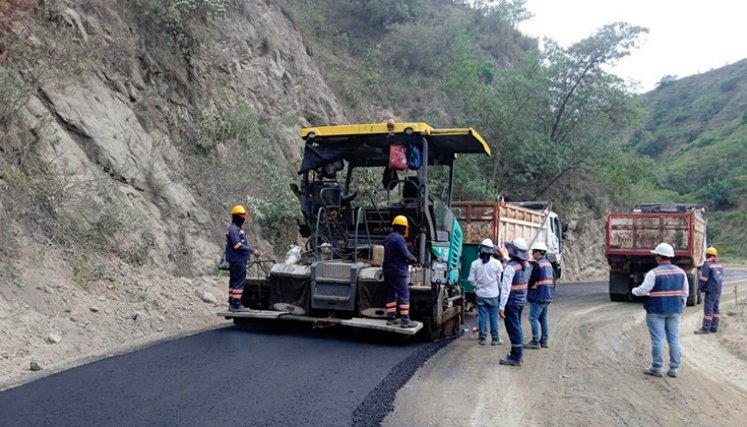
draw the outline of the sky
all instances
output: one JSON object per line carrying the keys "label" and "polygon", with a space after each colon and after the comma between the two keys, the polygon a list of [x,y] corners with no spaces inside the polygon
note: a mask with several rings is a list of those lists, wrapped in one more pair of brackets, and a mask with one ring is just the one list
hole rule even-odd
{"label": "sky", "polygon": [[667,75],[675,75],[680,78],[708,71],[736,62],[747,57],[747,2],[739,0],[527,0],[525,6],[534,17],[519,24],[519,30],[528,35],[541,38],[545,37],[555,40],[563,46],[567,46],[591,35],[605,24],[617,21],[623,21],[648,28],[649,33],[642,36],[640,47],[633,50],[630,56],[623,59],[610,71],[627,80],[639,82],[638,92],[646,92],[655,88],[657,82]]}

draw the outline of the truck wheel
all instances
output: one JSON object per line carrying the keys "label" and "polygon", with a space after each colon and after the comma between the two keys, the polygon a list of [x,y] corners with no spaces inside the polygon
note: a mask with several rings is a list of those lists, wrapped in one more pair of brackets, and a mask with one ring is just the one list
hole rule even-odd
{"label": "truck wheel", "polygon": [[698,304],[698,299],[699,299],[697,290],[698,286],[697,279],[698,279],[697,274],[697,269],[694,268],[689,271],[688,275],[689,287],[689,293],[686,304],[688,306],[694,306]]}
{"label": "truck wheel", "polygon": [[616,294],[610,293],[610,300],[614,302],[629,302],[631,297],[627,294]]}
{"label": "truck wheel", "polygon": [[616,302],[628,302],[632,301],[630,277],[627,273],[611,272],[609,274],[609,293],[611,301]]}

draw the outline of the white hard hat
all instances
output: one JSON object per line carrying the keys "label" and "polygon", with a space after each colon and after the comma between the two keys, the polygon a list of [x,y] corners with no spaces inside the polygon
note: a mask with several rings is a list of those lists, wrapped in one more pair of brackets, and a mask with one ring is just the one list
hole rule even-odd
{"label": "white hard hat", "polygon": [[511,244],[517,249],[521,251],[526,251],[528,250],[528,246],[526,240],[521,237],[517,237],[511,241]]}
{"label": "white hard hat", "polygon": [[482,246],[490,248],[494,248],[494,245],[491,239],[490,238],[486,238],[479,244]]}
{"label": "white hard hat", "polygon": [[548,251],[548,249],[547,245],[543,242],[537,242],[533,243],[530,249],[532,251],[536,251],[534,250],[546,252]]}
{"label": "white hard hat", "polygon": [[673,247],[670,244],[666,243],[660,243],[655,249],[650,252],[652,253],[669,258],[673,258],[675,256]]}

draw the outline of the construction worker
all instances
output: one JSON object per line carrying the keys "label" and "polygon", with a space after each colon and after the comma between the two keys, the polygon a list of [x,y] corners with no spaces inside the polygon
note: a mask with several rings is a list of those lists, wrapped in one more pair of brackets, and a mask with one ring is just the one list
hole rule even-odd
{"label": "construction worker", "polygon": [[693,333],[697,334],[717,333],[720,319],[719,303],[722,290],[723,278],[723,267],[717,258],[718,252],[716,248],[711,246],[706,249],[706,260],[702,268],[699,283],[698,291],[706,293],[703,304],[704,314],[702,327]]}
{"label": "construction worker", "polygon": [[548,306],[552,302],[555,285],[554,270],[552,264],[546,259],[547,245],[543,242],[536,242],[530,247],[531,255],[534,260],[528,285],[527,298],[530,304],[530,313],[529,317],[532,333],[532,340],[528,343],[524,345],[524,348],[531,349],[548,348]]}
{"label": "construction worker", "polygon": [[468,278],[475,290],[478,309],[479,345],[486,345],[487,326],[490,322],[491,345],[496,346],[502,343],[500,339],[497,319],[499,310],[500,282],[503,268],[500,262],[494,258],[495,252],[495,247],[491,239],[485,238],[478,247],[479,258],[472,262]]}
{"label": "construction worker", "polygon": [[[413,264],[418,261],[408,250],[404,237],[407,233],[408,221],[404,215],[397,215],[392,222],[393,231],[384,239],[384,251],[383,272],[387,290],[387,300],[386,304],[387,316],[387,325],[394,325],[399,324],[403,328],[415,328],[417,323],[410,321],[409,315],[408,264]],[[400,318],[396,316],[398,306]]]}
{"label": "construction worker", "polygon": [[528,245],[523,238],[519,237],[505,244],[508,251],[509,260],[502,275],[500,302],[500,316],[504,319],[505,327],[511,343],[511,349],[509,355],[498,362],[502,365],[520,366],[522,361],[523,335],[521,323],[521,314],[525,303],[529,277],[531,271],[527,262],[528,258]]}
{"label": "construction worker", "polygon": [[689,292],[689,285],[686,273],[680,268],[671,262],[675,255],[673,247],[667,243],[660,243],[651,253],[655,254],[655,258],[658,266],[646,273],[644,280],[640,286],[633,288],[632,293],[637,296],[648,296],[644,304],[646,312],[646,321],[652,341],[652,363],[650,367],[644,370],[644,374],[658,377],[662,377],[664,338],[668,341],[670,360],[667,376],[676,377],[680,364],[681,350],[679,338],[680,320]]}
{"label": "construction worker", "polygon": [[236,205],[231,209],[232,221],[226,233],[225,259],[230,265],[229,292],[229,311],[235,312],[246,311],[250,310],[241,304],[241,299],[246,278],[247,268],[247,264],[252,254],[258,257],[261,256],[261,252],[249,245],[244,230],[241,228],[248,217],[248,211],[241,205]]}

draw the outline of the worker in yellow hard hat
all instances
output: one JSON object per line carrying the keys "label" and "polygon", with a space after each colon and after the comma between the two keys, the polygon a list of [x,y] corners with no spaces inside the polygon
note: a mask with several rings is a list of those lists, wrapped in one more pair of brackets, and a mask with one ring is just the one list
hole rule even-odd
{"label": "worker in yellow hard hat", "polygon": [[[407,218],[402,215],[397,215],[392,222],[393,231],[384,239],[384,253],[383,270],[387,293],[386,311],[388,316],[387,325],[394,325],[399,324],[403,328],[412,328],[417,325],[409,319],[409,309],[408,264],[417,263],[416,257],[409,252],[405,239],[409,226]],[[397,308],[399,308],[400,318],[397,318]]]}
{"label": "worker in yellow hard hat", "polygon": [[719,305],[723,282],[723,266],[717,258],[718,252],[715,247],[711,246],[706,249],[706,259],[701,269],[701,273],[699,279],[698,291],[705,293],[703,304],[704,315],[703,320],[702,327],[694,332],[696,335],[714,333],[718,331],[720,320],[720,314]]}
{"label": "worker in yellow hard hat", "polygon": [[229,290],[229,311],[237,312],[249,310],[241,304],[241,299],[246,278],[247,268],[247,264],[252,255],[261,256],[261,252],[255,248],[249,245],[245,232],[242,227],[248,217],[248,213],[244,206],[240,205],[235,205],[231,210],[232,220],[226,234],[225,258],[230,267]]}

